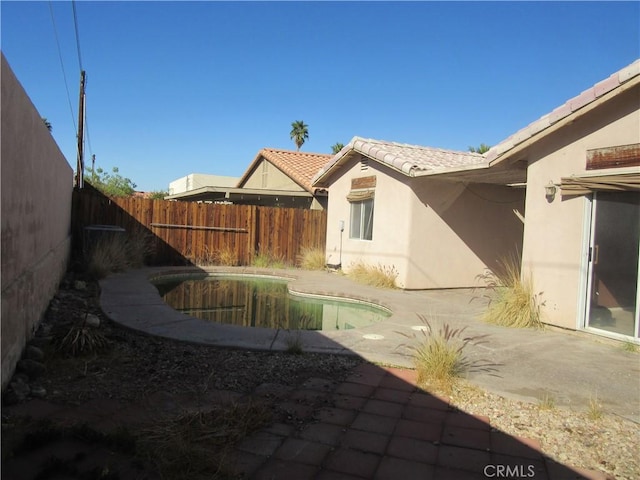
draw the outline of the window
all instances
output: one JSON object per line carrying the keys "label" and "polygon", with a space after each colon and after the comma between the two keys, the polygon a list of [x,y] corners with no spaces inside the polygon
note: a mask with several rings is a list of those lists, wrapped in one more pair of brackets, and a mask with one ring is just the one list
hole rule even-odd
{"label": "window", "polygon": [[373,211],[374,209],[373,198],[365,200],[351,203],[350,238],[355,239],[372,240],[373,220]]}

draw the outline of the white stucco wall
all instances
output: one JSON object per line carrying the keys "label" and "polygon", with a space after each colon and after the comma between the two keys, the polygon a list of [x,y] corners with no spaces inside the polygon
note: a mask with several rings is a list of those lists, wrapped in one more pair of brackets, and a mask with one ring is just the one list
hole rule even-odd
{"label": "white stucco wall", "polygon": [[587,150],[608,147],[640,143],[640,87],[635,87],[574,121],[569,125],[534,145],[525,154],[529,162],[523,249],[523,271],[531,273],[537,291],[543,292],[541,298],[545,303],[542,309],[545,322],[559,326],[574,329],[582,327],[586,294],[586,279],[588,264],[588,230],[590,219],[590,195],[562,197],[559,191],[553,201],[549,202],[545,196],[545,185],[551,181],[559,185],[561,178],[573,175],[621,173],[630,169],[586,170]]}

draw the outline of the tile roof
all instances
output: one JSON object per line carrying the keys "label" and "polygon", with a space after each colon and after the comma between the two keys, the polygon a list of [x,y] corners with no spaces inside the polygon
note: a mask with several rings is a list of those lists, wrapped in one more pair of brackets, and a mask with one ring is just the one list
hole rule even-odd
{"label": "tile roof", "polygon": [[465,152],[378,140],[361,138],[356,136],[314,176],[314,183],[324,177],[340,164],[346,155],[352,151],[357,152],[403,173],[409,176],[414,176],[473,168],[487,167],[486,159],[478,153]]}
{"label": "tile roof", "polygon": [[539,134],[559,121],[571,115],[627,82],[640,74],[640,58],[629,65],[571,99],[547,114],[518,131],[490,149],[484,155],[489,163],[493,164],[501,157],[518,145],[534,136]]}
{"label": "tile roof", "polygon": [[312,187],[312,179],[324,164],[333,156],[329,154],[323,154],[265,148],[260,150],[255,158],[241,178],[237,185],[238,187],[242,187],[246,181],[251,175],[262,159],[266,159],[282,171],[299,185],[307,191],[313,194],[316,188]]}

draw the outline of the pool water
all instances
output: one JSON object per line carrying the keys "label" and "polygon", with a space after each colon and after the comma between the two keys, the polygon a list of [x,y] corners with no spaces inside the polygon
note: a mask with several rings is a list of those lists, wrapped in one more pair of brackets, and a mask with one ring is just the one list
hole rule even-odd
{"label": "pool water", "polygon": [[361,327],[380,321],[391,316],[388,311],[368,304],[306,297],[289,294],[286,281],[275,279],[223,276],[206,276],[195,278],[171,278],[159,279],[152,281],[166,303],[176,310],[187,315],[211,322],[249,327],[259,327],[295,330],[343,330]]}

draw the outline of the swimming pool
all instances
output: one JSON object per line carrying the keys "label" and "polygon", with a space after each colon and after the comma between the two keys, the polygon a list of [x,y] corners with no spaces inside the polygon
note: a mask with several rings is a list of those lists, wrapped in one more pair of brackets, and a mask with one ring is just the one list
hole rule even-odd
{"label": "swimming pool", "polygon": [[176,310],[187,315],[211,322],[249,327],[257,327],[293,330],[346,330],[366,326],[383,320],[392,314],[387,310],[364,302],[303,296],[290,293],[287,280],[261,277],[222,275],[198,275],[186,277],[160,277],[152,281],[167,304]]}

